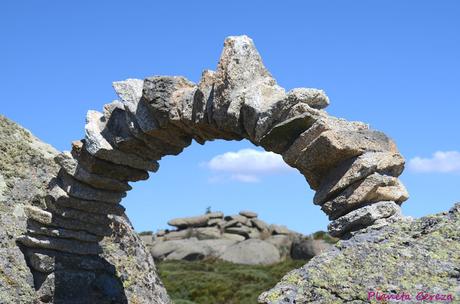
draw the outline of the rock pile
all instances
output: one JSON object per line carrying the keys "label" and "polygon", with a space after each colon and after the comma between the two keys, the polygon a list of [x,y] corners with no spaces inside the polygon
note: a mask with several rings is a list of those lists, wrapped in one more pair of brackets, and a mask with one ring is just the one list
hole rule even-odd
{"label": "rock pile", "polygon": [[153,235],[142,236],[143,241],[148,245],[154,258],[158,260],[197,260],[207,258],[217,258],[234,263],[245,264],[270,264],[278,262],[289,256],[299,259],[307,259],[327,249],[331,246],[323,241],[304,237],[299,233],[289,230],[287,227],[273,224],[269,225],[257,217],[257,213],[249,211],[242,211],[235,215],[226,216],[221,212],[213,212],[198,216],[174,219],[169,221],[168,224],[177,228],[176,230],[161,230]]}

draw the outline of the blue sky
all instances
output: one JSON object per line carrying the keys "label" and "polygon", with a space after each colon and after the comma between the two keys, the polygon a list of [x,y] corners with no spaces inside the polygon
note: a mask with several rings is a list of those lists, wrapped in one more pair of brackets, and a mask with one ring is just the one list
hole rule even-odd
{"label": "blue sky", "polygon": [[[90,109],[100,110],[104,104],[116,98],[111,86],[112,81],[156,75],[183,75],[193,81],[198,81],[202,69],[215,69],[225,36],[246,34],[252,37],[267,66],[280,85],[288,89],[299,87],[316,87],[326,90],[332,104],[326,109],[330,114],[352,120],[364,121],[394,138],[402,153],[411,164],[402,177],[412,197],[403,205],[405,215],[420,216],[448,209],[456,201],[460,201],[459,189],[460,165],[459,117],[460,111],[460,1],[258,1],[18,1],[0,2],[0,53],[1,113],[29,129],[37,136],[61,150],[69,150],[71,140],[82,138],[86,111]],[[173,217],[203,213],[207,205],[230,214],[244,208],[257,211],[263,220],[284,224],[303,233],[327,228],[327,218],[311,201],[313,194],[301,175],[281,167],[274,159],[274,169],[261,172],[256,169],[244,180],[248,172],[225,171],[211,166],[210,160],[225,153],[254,148],[248,141],[232,142],[216,141],[201,146],[195,143],[180,155],[162,159],[160,171],[145,182],[137,183],[123,203],[136,229],[153,230],[166,226],[166,221]]]}

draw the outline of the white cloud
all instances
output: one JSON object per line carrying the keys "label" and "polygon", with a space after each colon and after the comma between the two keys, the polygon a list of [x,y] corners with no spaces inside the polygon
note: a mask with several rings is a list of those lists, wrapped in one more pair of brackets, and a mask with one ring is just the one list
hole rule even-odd
{"label": "white cloud", "polygon": [[413,157],[409,162],[409,169],[415,172],[439,172],[443,173],[456,172],[460,173],[460,152],[456,151],[436,151],[431,158]]}
{"label": "white cloud", "polygon": [[243,149],[236,152],[228,152],[215,156],[209,161],[205,163],[206,167],[215,172],[223,173],[227,174],[227,179],[243,182],[259,182],[261,176],[266,175],[291,171],[293,168],[289,167],[284,161],[281,156],[272,152],[260,151],[253,149]]}

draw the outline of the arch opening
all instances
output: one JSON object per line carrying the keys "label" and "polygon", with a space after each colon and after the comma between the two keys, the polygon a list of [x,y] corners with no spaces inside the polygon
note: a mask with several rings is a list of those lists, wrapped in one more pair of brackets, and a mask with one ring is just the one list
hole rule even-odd
{"label": "arch opening", "polygon": [[[101,252],[99,242],[113,231],[109,217],[113,215],[123,215],[124,208],[119,204],[131,187],[128,183],[146,179],[159,168],[158,161],[166,155],[178,155],[194,140],[200,144],[218,139],[229,140],[247,140],[265,150],[280,154],[286,163],[300,172],[315,192],[313,203],[320,206],[332,222],[328,226],[330,235],[344,238],[369,226],[383,225],[400,217],[400,204],[408,198],[407,191],[398,178],[404,167],[404,160],[391,139],[361,122],[351,122],[328,115],[324,109],[329,103],[328,96],[320,89],[300,88],[285,92],[266,69],[251,39],[245,36],[227,38],[216,71],[204,71],[199,83],[195,84],[182,77],[159,76],[115,82],[113,86],[120,99],[104,106],[103,112],[91,111],[87,114],[84,139],[72,143],[72,151],[59,154],[55,159],[62,168],[50,184],[49,194],[43,207],[28,206],[29,227],[27,234],[18,238],[37,273],[36,285],[40,285],[48,279],[51,273],[57,273],[55,267],[43,269],[41,261],[50,257],[56,259],[56,252],[65,253],[73,267],[84,267],[77,259],[82,256],[95,257],[92,267],[99,268],[97,257]],[[120,284],[114,279],[113,286]]]}

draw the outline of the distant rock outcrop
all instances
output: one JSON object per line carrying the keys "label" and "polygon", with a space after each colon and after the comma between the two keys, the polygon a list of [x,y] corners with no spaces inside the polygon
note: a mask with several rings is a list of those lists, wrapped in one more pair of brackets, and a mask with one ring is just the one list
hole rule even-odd
{"label": "distant rock outcrop", "polygon": [[235,215],[226,216],[221,212],[211,212],[203,215],[169,220],[168,224],[177,228],[176,230],[160,230],[156,234],[140,236],[149,247],[153,257],[158,260],[198,260],[208,258],[217,258],[234,263],[245,264],[271,264],[279,262],[289,256],[295,259],[308,259],[328,249],[331,245],[323,241],[303,236],[299,233],[290,230],[284,226],[268,224],[258,218],[257,213],[250,211],[242,211]]}

